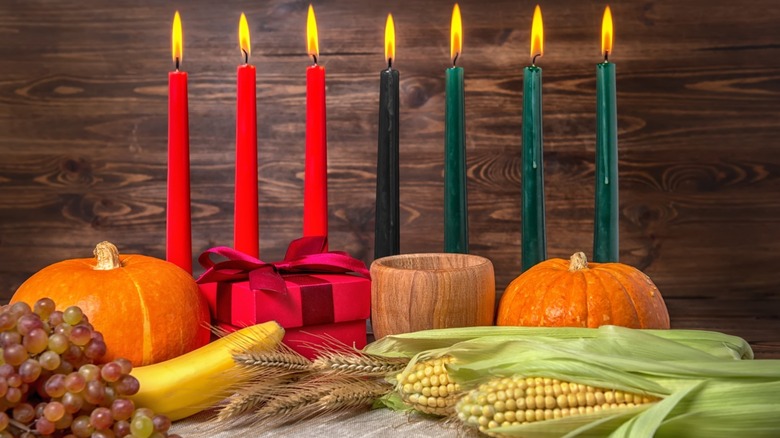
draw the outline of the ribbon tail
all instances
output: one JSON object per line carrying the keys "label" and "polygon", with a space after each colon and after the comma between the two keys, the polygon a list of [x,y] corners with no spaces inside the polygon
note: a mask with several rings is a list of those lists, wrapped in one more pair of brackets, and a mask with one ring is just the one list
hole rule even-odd
{"label": "ribbon tail", "polygon": [[323,253],[327,247],[327,236],[305,236],[300,238],[293,240],[288,246],[284,259],[286,261],[292,260],[309,255]]}
{"label": "ribbon tail", "polygon": [[249,273],[249,286],[252,291],[268,291],[287,295],[288,291],[285,281],[278,272],[270,270],[256,270]]}

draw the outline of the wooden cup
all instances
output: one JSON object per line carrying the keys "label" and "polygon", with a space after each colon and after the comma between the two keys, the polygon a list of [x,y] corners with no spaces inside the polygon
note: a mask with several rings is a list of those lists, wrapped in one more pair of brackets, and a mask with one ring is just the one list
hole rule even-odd
{"label": "wooden cup", "polygon": [[448,253],[431,253],[427,254],[408,254],[386,257],[375,260],[370,267],[372,282],[372,326],[376,340],[389,335],[428,329],[492,325],[494,316],[495,294],[495,282],[493,266],[490,260],[476,255]]}

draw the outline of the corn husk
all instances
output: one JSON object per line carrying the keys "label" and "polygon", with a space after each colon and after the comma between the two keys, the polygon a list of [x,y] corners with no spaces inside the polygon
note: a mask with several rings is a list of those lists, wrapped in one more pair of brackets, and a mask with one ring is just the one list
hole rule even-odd
{"label": "corn husk", "polygon": [[[369,353],[400,357],[409,357],[422,351],[448,347],[463,341],[480,338],[496,338],[539,339],[545,338],[552,342],[576,340],[597,339],[601,342],[607,339],[616,344],[625,344],[631,340],[631,334],[648,334],[660,339],[672,341],[677,348],[688,347],[724,359],[753,359],[753,353],[748,343],[742,338],[717,332],[696,330],[639,330],[613,326],[603,326],[597,329],[582,328],[517,327],[509,326],[474,327],[428,330],[388,336],[368,345],[363,351]],[[695,354],[690,351],[686,354]],[[628,345],[629,348],[637,347]]]}
{"label": "corn husk", "polygon": [[[495,428],[489,431],[497,435],[531,437],[588,436],[643,437],[648,436],[691,437],[776,436],[780,428],[780,360],[739,360],[753,358],[749,345],[740,338],[714,332],[681,330],[653,331],[606,326],[598,329],[505,327],[434,330],[387,337],[366,347],[368,353],[411,357],[410,368],[418,361],[448,355],[456,360],[449,368],[452,378],[467,390],[491,378],[518,375],[552,378],[589,385],[652,395],[661,398],[658,402],[614,412],[607,411],[519,425]],[[397,407],[398,399],[388,395],[385,406]]]}

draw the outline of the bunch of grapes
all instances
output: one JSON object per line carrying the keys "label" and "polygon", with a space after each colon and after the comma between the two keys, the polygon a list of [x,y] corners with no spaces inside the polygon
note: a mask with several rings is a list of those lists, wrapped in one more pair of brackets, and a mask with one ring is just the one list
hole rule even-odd
{"label": "bunch of grapes", "polygon": [[172,438],[179,436],[167,433],[171,423],[167,417],[155,414],[148,409],[138,408],[127,398],[139,390],[139,381],[130,374],[132,366],[128,360],[120,358],[102,365],[95,364],[107,351],[102,334],[94,329],[80,308],[73,306],[58,312],[53,300],[44,298],[36,302],[32,310],[27,303],[19,302],[0,310],[0,429],[0,438],[19,437],[71,437],[111,438],[115,437]]}

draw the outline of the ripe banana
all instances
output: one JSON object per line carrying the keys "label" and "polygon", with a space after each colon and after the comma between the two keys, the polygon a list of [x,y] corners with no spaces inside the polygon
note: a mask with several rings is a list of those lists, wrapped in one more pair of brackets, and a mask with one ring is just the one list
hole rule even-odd
{"label": "ripe banana", "polygon": [[274,321],[270,321],[233,332],[200,348],[173,359],[150,365],[134,368],[130,373],[140,381],[140,389],[138,393],[130,397],[137,407],[146,407],[158,414],[164,414],[173,421],[184,418],[213,406],[231,394],[232,390],[240,381],[240,373],[225,373],[236,367],[231,354],[239,348],[267,350],[275,348],[281,341],[285,330]]}

